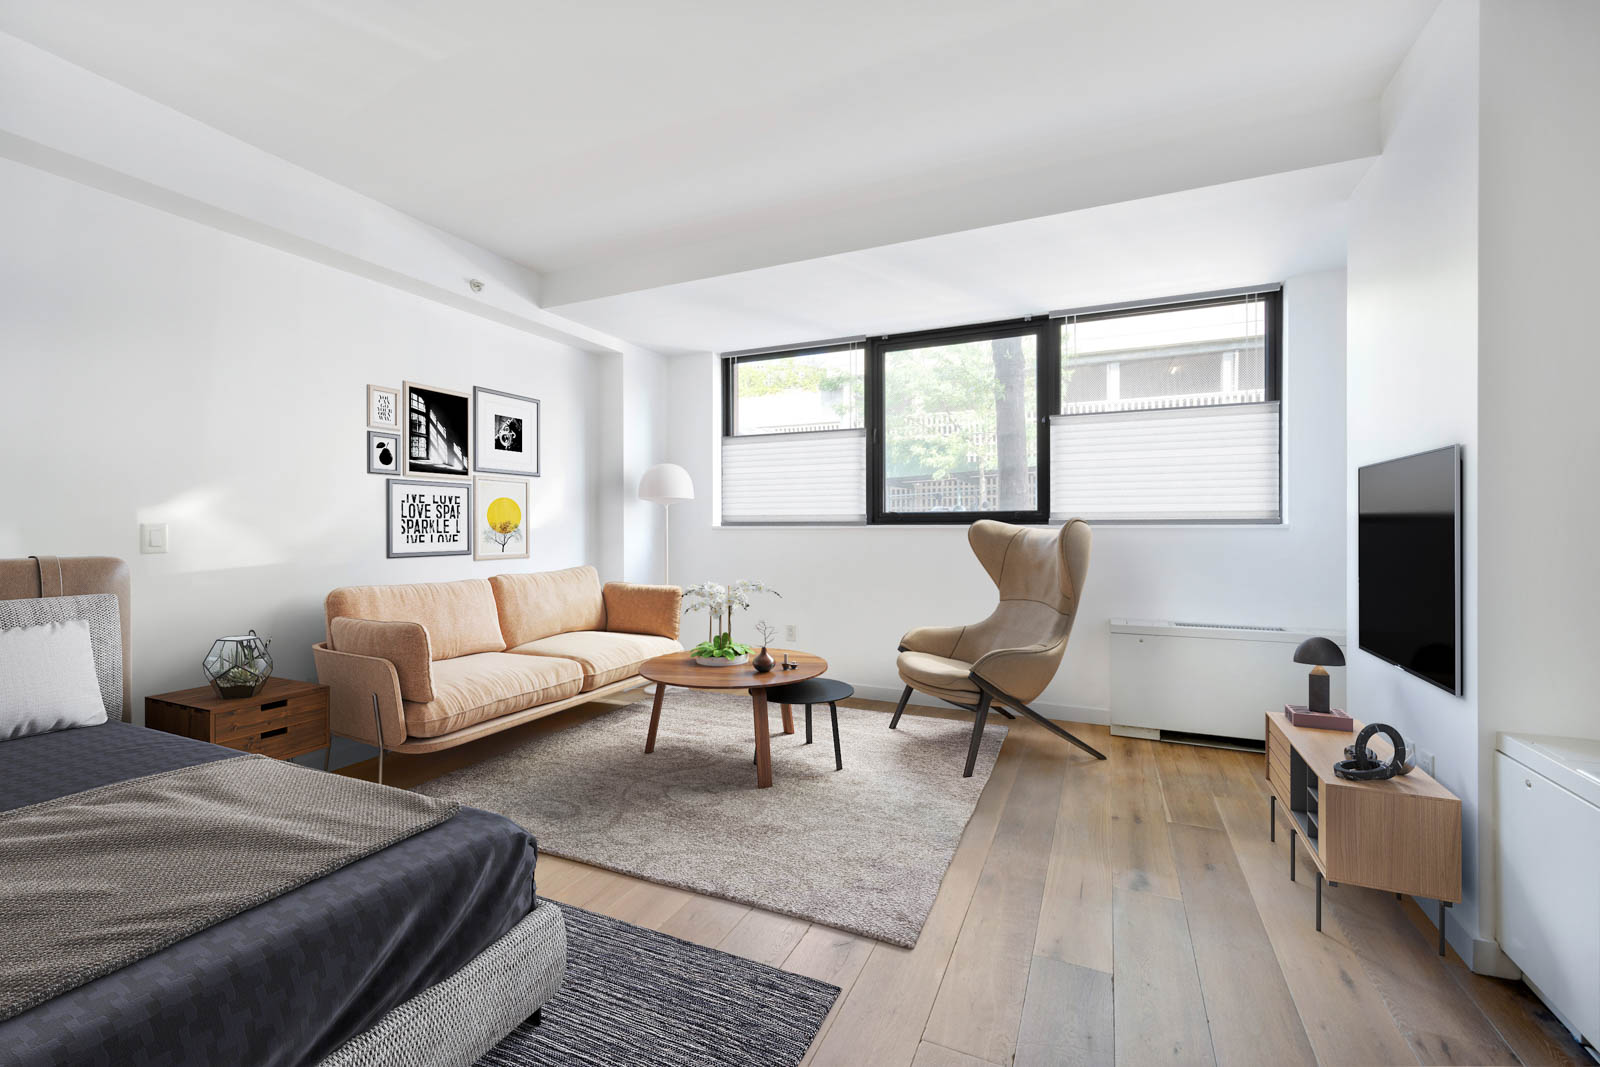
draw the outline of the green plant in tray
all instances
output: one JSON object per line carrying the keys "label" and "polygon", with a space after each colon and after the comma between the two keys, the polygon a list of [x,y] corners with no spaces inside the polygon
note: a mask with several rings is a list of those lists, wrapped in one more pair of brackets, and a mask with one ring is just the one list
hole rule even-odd
{"label": "green plant in tray", "polygon": [[731,634],[725,632],[716,635],[710,640],[701,643],[691,650],[691,654],[697,657],[703,657],[725,659],[737,659],[750,653],[750,647],[733,641]]}

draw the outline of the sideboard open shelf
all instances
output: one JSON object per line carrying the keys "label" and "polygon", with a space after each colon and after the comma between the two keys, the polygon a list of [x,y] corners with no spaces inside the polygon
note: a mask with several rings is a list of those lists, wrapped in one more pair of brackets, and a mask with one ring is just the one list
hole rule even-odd
{"label": "sideboard open shelf", "polygon": [[[1440,953],[1444,952],[1444,909],[1461,899],[1461,809],[1459,799],[1422,770],[1383,781],[1355,781],[1338,778],[1333,769],[1364,724],[1357,722],[1353,733],[1294,726],[1280,713],[1267,713],[1265,726],[1270,829],[1274,841],[1281,808],[1290,830],[1290,878],[1296,878],[1297,843],[1303,842],[1317,873],[1316,928],[1321,930],[1322,884],[1359,886],[1434,900],[1439,904]],[[1381,734],[1368,744],[1383,759],[1393,754]]]}

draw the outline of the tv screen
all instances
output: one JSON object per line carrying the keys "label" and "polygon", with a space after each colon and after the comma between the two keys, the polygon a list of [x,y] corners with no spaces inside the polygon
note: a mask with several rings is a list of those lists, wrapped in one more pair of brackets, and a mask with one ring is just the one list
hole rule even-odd
{"label": "tv screen", "polygon": [[1359,648],[1458,695],[1462,693],[1461,646],[1461,448],[1448,447],[1363,467],[1358,472],[1358,560]]}

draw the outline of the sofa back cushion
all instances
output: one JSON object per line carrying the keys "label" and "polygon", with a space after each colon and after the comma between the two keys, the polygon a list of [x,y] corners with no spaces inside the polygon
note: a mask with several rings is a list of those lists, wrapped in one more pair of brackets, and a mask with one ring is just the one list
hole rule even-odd
{"label": "sofa back cushion", "polygon": [[331,629],[332,620],[340,617],[421,624],[428,632],[433,662],[483,652],[503,652],[507,646],[501,632],[494,593],[487,580],[477,579],[453,582],[347,587],[333,590],[324,604],[329,625],[329,640],[339,649]]}
{"label": "sofa back cushion", "polygon": [[408,701],[428,702],[434,699],[431,670],[432,656],[428,631],[421,623],[382,621],[338,616],[329,622],[330,645],[335,651],[388,660],[395,667],[402,699]]}
{"label": "sofa back cushion", "polygon": [[597,571],[590,565],[556,571],[497,575],[489,579],[498,608],[500,629],[510,647],[565,632],[605,629],[605,607]]}

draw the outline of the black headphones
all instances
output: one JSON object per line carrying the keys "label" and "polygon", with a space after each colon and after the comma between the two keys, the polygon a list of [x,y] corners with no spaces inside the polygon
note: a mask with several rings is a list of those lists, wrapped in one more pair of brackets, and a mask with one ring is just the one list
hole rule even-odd
{"label": "black headphones", "polygon": [[[1407,751],[1404,741],[1396,729],[1386,724],[1374,723],[1366,726],[1357,737],[1355,743],[1345,749],[1346,759],[1335,764],[1334,771],[1338,777],[1353,780],[1383,780],[1408,773],[1412,768],[1407,761]],[[1392,743],[1394,751],[1393,759],[1388,762],[1380,762],[1372,751],[1366,747],[1368,741],[1378,732],[1384,733]]]}

